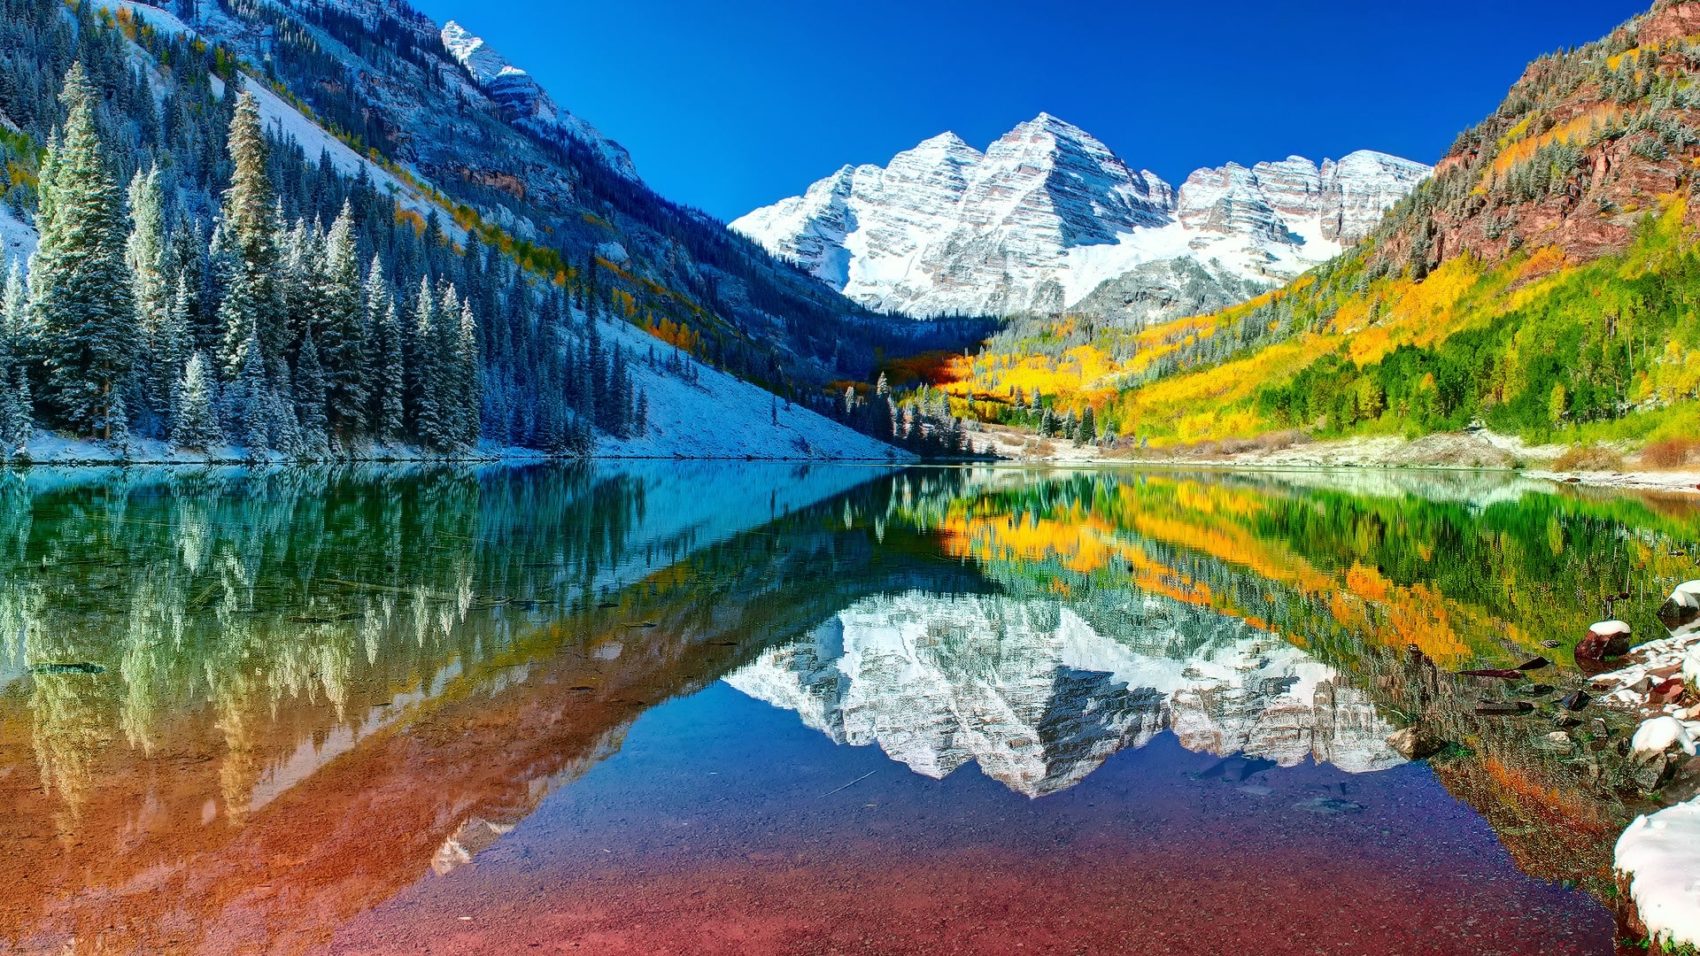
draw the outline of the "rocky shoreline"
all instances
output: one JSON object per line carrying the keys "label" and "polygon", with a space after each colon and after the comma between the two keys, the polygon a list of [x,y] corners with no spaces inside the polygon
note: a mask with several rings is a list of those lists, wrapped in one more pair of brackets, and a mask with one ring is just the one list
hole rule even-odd
{"label": "rocky shoreline", "polygon": [[1560,468],[1567,447],[1555,445],[1529,445],[1518,438],[1482,431],[1426,435],[1413,439],[1385,436],[1318,441],[1290,437],[1161,449],[1107,448],[1040,436],[1000,426],[981,426],[969,436],[973,448],[1009,461],[1066,465],[1142,464],[1154,466],[1278,470],[1378,469],[1411,470],[1501,471],[1554,483],[1650,492],[1700,495],[1700,470],[1625,467],[1621,470]]}
{"label": "rocky shoreline", "polygon": [[1618,669],[1595,676],[1590,682],[1602,706],[1627,715],[1637,723],[1625,754],[1636,779],[1660,806],[1636,817],[1619,838],[1614,848],[1614,869],[1626,902],[1626,917],[1631,928],[1665,951],[1700,947],[1700,692],[1700,580],[1680,585],[1660,610],[1659,617],[1671,631],[1670,636],[1639,645],[1623,657]]}

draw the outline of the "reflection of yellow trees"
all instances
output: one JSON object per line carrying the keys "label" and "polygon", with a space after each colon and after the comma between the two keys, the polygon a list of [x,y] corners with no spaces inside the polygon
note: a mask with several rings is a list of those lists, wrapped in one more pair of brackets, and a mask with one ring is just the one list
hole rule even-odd
{"label": "reflection of yellow trees", "polygon": [[110,704],[99,675],[72,673],[39,674],[33,679],[30,699],[33,738],[40,777],[44,790],[59,797],[65,812],[57,822],[60,835],[69,838],[92,789],[94,758],[112,736]]}
{"label": "reflection of yellow trees", "polygon": [[[1564,553],[1565,528],[1602,528],[1587,516],[1545,511],[1556,499],[1537,496],[1539,519],[1524,534],[1522,513],[1508,504],[1500,526],[1484,524],[1455,542],[1480,563],[1480,581],[1454,578],[1450,591],[1425,578],[1401,584],[1387,576],[1372,557],[1390,551],[1427,564],[1437,559],[1435,535],[1452,526],[1450,506],[1436,505],[1432,526],[1422,526],[1420,504],[1406,503],[1413,525],[1384,503],[1360,502],[1361,511],[1307,499],[1302,492],[1240,481],[1144,476],[1080,478],[1084,490],[1065,493],[1059,487],[980,497],[953,505],[939,527],[947,552],[981,561],[1036,564],[1042,587],[1079,593],[1079,576],[1204,607],[1282,632],[1293,642],[1308,645],[1323,634],[1349,635],[1354,642],[1399,648],[1412,643],[1436,660],[1452,665],[1519,647],[1536,650],[1555,615],[1591,614],[1592,609],[1552,601],[1550,562]],[[1659,577],[1682,575],[1682,557],[1663,557],[1663,539],[1642,534],[1610,538],[1629,560]],[[1579,575],[1612,561],[1596,552],[1568,557]]]}

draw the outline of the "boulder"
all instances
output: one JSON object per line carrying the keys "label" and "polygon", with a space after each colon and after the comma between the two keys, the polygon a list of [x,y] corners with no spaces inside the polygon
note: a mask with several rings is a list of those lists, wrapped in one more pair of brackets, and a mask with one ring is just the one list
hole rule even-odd
{"label": "boulder", "polygon": [[1599,662],[1609,658],[1621,656],[1629,651],[1630,626],[1619,620],[1597,622],[1591,626],[1587,634],[1575,648],[1575,656],[1580,661]]}
{"label": "boulder", "polygon": [[1677,586],[1669,597],[1658,610],[1657,614],[1662,624],[1673,632],[1700,620],[1700,581],[1688,581]]}
{"label": "boulder", "polygon": [[1397,753],[1409,760],[1423,760],[1444,749],[1446,742],[1421,725],[1412,725],[1396,731],[1387,738],[1388,745]]}
{"label": "boulder", "polygon": [[1637,728],[1630,742],[1632,752],[1639,754],[1663,753],[1674,748],[1679,748],[1691,755],[1695,754],[1696,744],[1688,726],[1674,716],[1665,715],[1646,720]]}

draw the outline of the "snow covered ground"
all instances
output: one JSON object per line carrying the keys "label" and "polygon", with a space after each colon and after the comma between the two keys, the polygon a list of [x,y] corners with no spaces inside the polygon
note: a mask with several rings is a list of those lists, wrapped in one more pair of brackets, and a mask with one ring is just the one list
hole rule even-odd
{"label": "snow covered ground", "polygon": [[[259,103],[263,122],[269,131],[297,142],[309,158],[316,158],[323,152],[329,152],[332,163],[340,172],[352,176],[363,166],[378,189],[391,193],[404,208],[426,215],[438,207],[424,194],[339,140],[262,84],[244,74],[242,78],[243,89],[254,94]],[[127,0],[95,0],[96,8],[115,11],[122,8],[160,32],[171,35],[196,34],[195,30],[172,13],[156,7]],[[464,231],[454,225],[452,217],[444,214],[444,229],[464,239]],[[215,89],[222,90],[221,80],[213,77]]]}
{"label": "snow covered ground", "polygon": [[0,270],[9,270],[11,262],[15,260],[21,264],[26,265],[35,248],[37,241],[37,234],[30,225],[14,217],[5,206],[0,205]]}
{"label": "snow covered ground", "polygon": [[[645,434],[635,439],[600,438],[597,448],[598,457],[655,457],[803,459],[912,460],[911,455],[856,432],[799,405],[788,405],[763,389],[698,363],[698,381],[694,384],[650,369],[645,362],[635,361],[632,366],[637,386],[648,395],[649,426]],[[646,357],[652,345],[663,355],[672,349],[629,324],[603,322],[604,334],[611,343],[620,342],[637,358]]]}

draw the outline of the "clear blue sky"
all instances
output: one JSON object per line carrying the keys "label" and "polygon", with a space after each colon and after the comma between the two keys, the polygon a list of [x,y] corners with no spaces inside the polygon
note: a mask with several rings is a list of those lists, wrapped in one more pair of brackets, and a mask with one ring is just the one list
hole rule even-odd
{"label": "clear blue sky", "polygon": [[1493,110],[1530,58],[1592,40],[1650,5],[1650,0],[1431,0],[1420,3],[1308,0],[1039,3],[1023,0],[942,3],[914,0],[414,0],[431,17],[458,20],[539,79],[558,102],[627,146],[645,180],[665,195],[727,219],[802,189],[846,163],[876,162],[948,128],[980,148],[1019,122],[1046,110],[1090,131],[1128,161],[1177,184],[1195,167],[1305,155],[1317,159],[1369,147],[1432,163],[1459,132]]}

